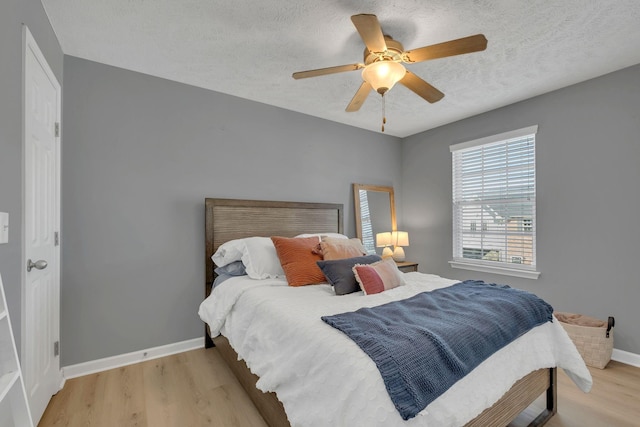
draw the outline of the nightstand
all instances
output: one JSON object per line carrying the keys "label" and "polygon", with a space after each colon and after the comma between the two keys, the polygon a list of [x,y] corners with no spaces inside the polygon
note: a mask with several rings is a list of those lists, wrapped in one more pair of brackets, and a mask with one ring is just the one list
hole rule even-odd
{"label": "nightstand", "polygon": [[417,272],[418,270],[418,264],[419,263],[415,262],[403,261],[405,262],[396,262],[396,264],[399,270],[405,273],[408,272]]}

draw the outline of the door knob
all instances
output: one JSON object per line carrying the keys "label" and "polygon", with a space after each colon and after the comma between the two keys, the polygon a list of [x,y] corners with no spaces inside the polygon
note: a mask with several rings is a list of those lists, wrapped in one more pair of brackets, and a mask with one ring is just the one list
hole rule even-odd
{"label": "door knob", "polygon": [[34,263],[30,258],[27,263],[27,271],[29,272],[34,268],[41,270],[46,268],[48,264],[47,261],[43,260],[39,260]]}

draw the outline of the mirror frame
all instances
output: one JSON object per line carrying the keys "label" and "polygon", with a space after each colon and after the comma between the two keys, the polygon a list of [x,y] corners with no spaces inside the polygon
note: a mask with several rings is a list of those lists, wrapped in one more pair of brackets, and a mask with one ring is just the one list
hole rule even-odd
{"label": "mirror frame", "polygon": [[394,191],[393,187],[362,184],[353,183],[354,204],[356,227],[356,234],[358,239],[362,240],[362,225],[361,210],[359,194],[360,190],[382,192],[388,193],[390,200],[390,207],[392,231],[397,231],[396,217],[395,208]]}

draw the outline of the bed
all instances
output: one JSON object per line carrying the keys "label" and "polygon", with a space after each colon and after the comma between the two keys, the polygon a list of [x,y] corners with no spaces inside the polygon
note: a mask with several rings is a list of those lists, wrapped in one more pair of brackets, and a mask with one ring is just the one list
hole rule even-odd
{"label": "bed", "polygon": [[[329,301],[330,285],[305,286],[290,299],[286,283],[281,279],[267,279],[258,286],[242,278],[231,279],[211,292],[215,267],[211,257],[221,244],[231,240],[255,236],[278,236],[293,237],[303,233],[343,233],[343,206],[338,204],[259,201],[224,199],[205,199],[206,216],[205,225],[206,240],[205,255],[206,274],[205,297],[200,313],[205,321],[205,345],[210,348],[214,344],[268,424],[272,426],[303,425],[353,425],[354,420],[363,425],[434,425],[505,426],[541,395],[546,395],[546,407],[530,425],[542,426],[557,412],[556,365],[563,367],[580,387],[588,390],[591,383],[589,372],[561,327],[552,323],[532,330],[530,340],[509,346],[485,362],[460,382],[416,417],[406,421],[392,415],[392,402],[385,403],[383,393],[377,393],[371,411],[356,410],[364,404],[357,401],[360,389],[385,391],[381,380],[370,370],[363,373],[355,369],[346,372],[344,376],[355,375],[349,387],[313,383],[314,376],[292,362],[290,371],[273,366],[278,356],[274,352],[291,345],[291,341],[282,340],[270,333],[264,320],[242,320],[239,314],[221,313],[253,304],[252,299],[257,294],[273,295],[276,301],[272,317],[284,317],[290,310],[278,309],[278,301],[288,301],[289,307],[296,307],[310,298],[341,303],[329,311],[339,312],[342,305],[349,310],[355,298],[334,297]],[[325,326],[317,335],[319,339],[308,345],[315,354],[327,355],[330,363],[336,364],[334,353],[350,346],[346,337]],[[428,282],[435,288],[450,285],[447,279],[419,273],[407,273],[408,286],[401,292],[412,293]],[[552,350],[544,350],[547,334],[561,341],[557,364]],[[496,366],[505,366],[515,354],[522,358],[518,366],[495,373]],[[284,379],[299,378],[306,391],[297,393]],[[315,328],[316,309],[300,309],[300,316],[311,313],[306,321]],[[358,367],[372,364],[364,353],[348,357],[357,361]],[[332,401],[327,390],[351,388],[344,397],[338,392]],[[307,335],[304,328],[282,329],[303,338]],[[548,359],[543,362],[533,361],[532,353],[544,353]],[[306,403],[296,401],[295,395],[308,396]],[[316,405],[324,397],[330,409]],[[316,368],[314,364],[315,375],[324,375],[321,365]],[[364,418],[364,412],[374,412],[373,420]],[[305,374],[293,374],[296,368]],[[211,311],[219,313],[217,320]]]}

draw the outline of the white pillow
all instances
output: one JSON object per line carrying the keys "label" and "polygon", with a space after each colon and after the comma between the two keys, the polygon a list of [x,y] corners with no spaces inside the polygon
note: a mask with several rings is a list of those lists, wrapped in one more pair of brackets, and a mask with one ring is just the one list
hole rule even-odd
{"label": "white pillow", "polygon": [[334,233],[328,232],[330,233],[317,233],[301,234],[294,237],[298,238],[302,238],[315,237],[317,236],[320,239],[324,236],[341,239],[349,239],[349,237],[343,234],[338,233]]}
{"label": "white pillow", "polygon": [[244,239],[237,239],[226,242],[218,247],[217,251],[211,257],[213,261],[217,267],[222,267],[227,265],[233,262],[241,260],[242,255],[245,247]]}
{"label": "white pillow", "polygon": [[236,261],[241,260],[245,266],[247,275],[253,279],[265,279],[269,278],[286,277],[283,271],[273,243],[269,237],[252,237],[240,239],[232,240],[220,245],[217,251],[212,255],[212,259],[217,267],[222,267]]}
{"label": "white pillow", "polygon": [[274,245],[271,239],[266,237],[253,237],[245,239],[245,248],[241,259],[246,268],[246,272],[249,277],[253,279],[263,279],[285,277],[285,274],[283,270]]}

